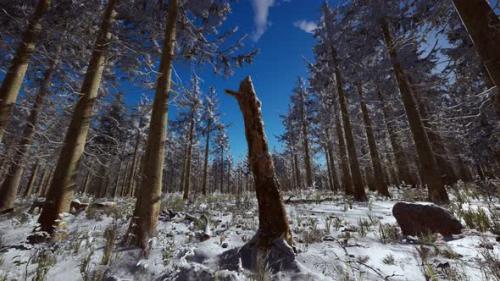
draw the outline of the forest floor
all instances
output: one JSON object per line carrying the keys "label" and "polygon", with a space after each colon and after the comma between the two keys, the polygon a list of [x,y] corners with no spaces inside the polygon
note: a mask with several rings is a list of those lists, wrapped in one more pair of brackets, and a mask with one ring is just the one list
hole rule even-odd
{"label": "forest floor", "polygon": [[[27,212],[32,200],[20,202],[25,207],[14,213],[0,218],[0,280],[44,280],[57,281],[90,280],[409,280],[500,280],[500,220],[500,201],[498,197],[484,195],[476,185],[458,184],[450,190],[452,201],[449,208],[466,226],[462,234],[446,240],[437,234],[420,237],[402,237],[391,211],[396,201],[424,201],[424,193],[412,188],[391,189],[393,199],[382,198],[370,193],[368,203],[357,203],[333,193],[314,191],[283,194],[298,252],[297,259],[306,273],[283,272],[273,276],[264,264],[254,273],[238,268],[227,269],[218,259],[223,252],[240,247],[253,236],[258,225],[256,202],[252,193],[240,196],[216,194],[185,204],[179,194],[167,194],[163,202],[163,209],[158,227],[158,236],[150,242],[151,250],[147,259],[142,258],[139,250],[120,246],[134,205],[132,199],[115,199],[116,205],[103,208],[92,206],[77,215],[66,214],[58,243],[31,246],[24,241],[35,226],[38,215]],[[91,198],[79,198],[83,202],[88,202]]]}

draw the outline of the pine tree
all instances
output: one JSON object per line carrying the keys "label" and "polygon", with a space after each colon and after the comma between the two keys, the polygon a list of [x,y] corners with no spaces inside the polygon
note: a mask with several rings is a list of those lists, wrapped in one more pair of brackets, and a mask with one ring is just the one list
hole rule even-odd
{"label": "pine tree", "polygon": [[29,65],[30,58],[35,50],[37,41],[42,29],[42,21],[51,4],[51,0],[39,0],[37,5],[30,19],[27,27],[23,34],[21,41],[12,60],[11,65],[5,76],[0,89],[0,141],[2,141],[3,135],[9,121],[11,113],[22,85],[25,75]]}

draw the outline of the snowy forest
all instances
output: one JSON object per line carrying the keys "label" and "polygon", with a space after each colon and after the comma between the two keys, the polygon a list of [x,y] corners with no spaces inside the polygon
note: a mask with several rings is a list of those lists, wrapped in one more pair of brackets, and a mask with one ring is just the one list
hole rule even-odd
{"label": "snowy forest", "polygon": [[[496,0],[87,0],[0,0],[0,281],[25,280],[45,281],[194,280],[319,280],[500,281],[500,1]],[[240,5],[275,7],[299,3],[314,7],[316,14],[307,31],[311,38],[310,55],[290,54],[301,60],[305,75],[294,76],[283,111],[265,111],[278,105],[264,100],[273,93],[261,91],[259,72],[240,75],[257,61],[262,52],[239,27]],[[239,123],[239,142],[228,131]],[[269,130],[270,122],[278,122],[281,131]],[[244,157],[232,152],[241,145],[244,149]],[[221,78],[223,89],[209,82]],[[177,71],[186,64],[188,71]],[[234,109],[239,115],[227,115]]]}

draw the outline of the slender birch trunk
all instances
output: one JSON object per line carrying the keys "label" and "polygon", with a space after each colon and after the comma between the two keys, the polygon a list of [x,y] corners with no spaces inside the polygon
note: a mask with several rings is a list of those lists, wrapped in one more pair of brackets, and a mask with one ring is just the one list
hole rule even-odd
{"label": "slender birch trunk", "polygon": [[140,192],[137,192],[138,196],[133,217],[128,231],[129,243],[133,245],[138,246],[147,251],[149,238],[155,235],[160,209],[161,193],[166,136],[166,129],[168,114],[168,101],[171,84],[172,65],[174,57],[176,34],[176,25],[178,18],[178,0],[170,0],[166,20],[166,25],[164,43],[162,51],[159,74],[157,80],[155,95],[150,123],[150,128],[146,144],[146,149],[141,170],[141,177]]}
{"label": "slender birch trunk", "polygon": [[427,135],[411,88],[407,77],[402,67],[396,50],[393,43],[393,39],[386,19],[382,18],[380,24],[383,34],[383,38],[386,44],[391,62],[396,76],[405,110],[407,115],[420,163],[420,175],[424,184],[428,187],[429,199],[435,203],[442,204],[449,203],[448,195],[438,172],[439,170]]}
{"label": "slender birch trunk", "polygon": [[104,12],[98,35],[87,71],[80,92],[81,96],[74,110],[71,122],[67,131],[62,149],[59,156],[54,176],[49,189],[47,199],[40,216],[38,220],[42,230],[52,235],[57,226],[57,222],[61,213],[69,211],[70,204],[73,196],[75,185],[75,179],[80,161],[85,145],[91,118],[93,106],[95,102],[105,66],[106,62],[106,53],[111,37],[111,30],[115,14],[114,9],[118,0],[109,0],[106,8]]}
{"label": "slender birch trunk", "polygon": [[37,41],[42,29],[42,20],[50,6],[52,0],[39,0],[34,12],[22,37],[21,41],[11,62],[11,65],[5,76],[0,89],[0,141],[2,141],[4,132],[8,124],[13,107],[14,107],[26,73],[28,68],[30,59],[35,50]]}

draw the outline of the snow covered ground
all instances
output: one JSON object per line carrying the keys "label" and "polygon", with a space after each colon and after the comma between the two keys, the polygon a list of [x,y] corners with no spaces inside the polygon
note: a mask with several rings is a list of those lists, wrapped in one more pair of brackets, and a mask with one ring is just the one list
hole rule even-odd
{"label": "snow covered ground", "polygon": [[[258,225],[256,204],[253,194],[247,194],[239,198],[227,195],[213,195],[184,206],[179,194],[168,194],[164,201],[165,208],[158,226],[159,235],[152,243],[148,259],[142,258],[139,250],[120,246],[133,206],[132,200],[117,200],[117,207],[106,210],[92,208],[77,215],[66,215],[58,244],[33,246],[23,243],[36,224],[37,215],[23,212],[0,218],[0,280],[46,280],[61,281],[84,280],[270,280],[271,274],[264,264],[258,272],[251,273],[237,266],[229,266],[221,261],[220,256],[231,249],[237,249],[252,237]],[[277,280],[428,280],[498,280],[494,270],[500,271],[499,265],[500,251],[499,238],[490,231],[498,226],[498,213],[500,209],[498,198],[488,200],[465,191],[455,194],[450,209],[456,213],[467,214],[467,210],[483,210],[490,218],[481,230],[466,228],[463,233],[448,241],[439,236],[413,237],[401,237],[391,210],[395,202],[405,199],[418,198],[418,191],[393,189],[394,199],[388,200],[371,194],[369,203],[354,203],[339,195],[311,191],[298,194],[285,194],[283,199],[291,201],[286,205],[298,252],[297,259],[307,274],[286,272],[273,276]],[[205,230],[205,217],[209,222],[210,236],[208,240],[201,241]],[[292,203],[298,199],[309,199],[308,203]],[[480,219],[476,217],[477,225],[481,226]],[[84,203],[89,198],[80,198]],[[28,208],[31,202],[24,202]]]}

